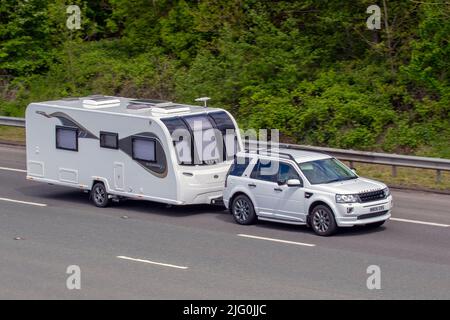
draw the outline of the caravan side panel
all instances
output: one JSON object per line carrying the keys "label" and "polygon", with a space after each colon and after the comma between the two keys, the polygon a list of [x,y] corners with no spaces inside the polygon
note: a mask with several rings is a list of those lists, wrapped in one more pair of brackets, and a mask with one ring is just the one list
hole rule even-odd
{"label": "caravan side panel", "polygon": [[[50,106],[42,104],[32,104],[27,107],[26,116],[27,163],[28,178],[39,181],[90,190],[94,180],[104,181],[109,193],[135,198],[178,204],[177,183],[165,133],[157,122],[138,117],[88,110]],[[153,141],[150,145],[155,146],[154,154],[155,158],[150,161],[138,159],[133,155],[133,141],[136,137]],[[118,148],[100,147],[100,132],[117,133]],[[139,147],[137,142],[135,148]]]}

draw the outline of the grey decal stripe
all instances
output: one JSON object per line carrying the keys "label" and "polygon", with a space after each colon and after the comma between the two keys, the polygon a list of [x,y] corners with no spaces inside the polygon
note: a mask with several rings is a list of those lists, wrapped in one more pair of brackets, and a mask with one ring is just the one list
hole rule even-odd
{"label": "grey decal stripe", "polygon": [[43,116],[47,118],[56,118],[63,124],[61,125],[75,127],[79,129],[79,133],[78,137],[81,138],[94,139],[98,139],[98,137],[96,136],[87,129],[72,118],[66,114],[61,112],[57,112],[49,114],[46,113],[41,111],[36,111],[36,113]]}
{"label": "grey decal stripe", "polygon": [[[162,178],[166,177],[168,173],[168,166],[166,156],[163,148],[158,137],[154,134],[149,132],[140,132],[142,133],[137,133],[131,136],[128,136],[119,140],[119,149],[129,156],[132,159],[146,170],[153,175],[157,177]],[[143,161],[133,159],[132,148],[132,137],[135,136],[150,137],[156,139],[156,163],[150,163]]]}
{"label": "grey decal stripe", "polygon": [[[148,172],[159,178],[163,178],[167,176],[168,172],[168,168],[166,156],[163,148],[158,137],[154,134],[149,132],[143,132],[132,135],[135,136],[154,137],[156,141],[156,152],[157,160],[156,164],[148,163],[144,161],[134,160],[132,154],[132,145],[131,136],[126,137],[119,140],[119,150],[121,150]],[[79,138],[100,139],[72,118],[66,114],[61,112],[55,112],[50,114],[40,111],[36,111],[36,113],[47,118],[56,118],[65,126],[75,127],[79,129]]]}

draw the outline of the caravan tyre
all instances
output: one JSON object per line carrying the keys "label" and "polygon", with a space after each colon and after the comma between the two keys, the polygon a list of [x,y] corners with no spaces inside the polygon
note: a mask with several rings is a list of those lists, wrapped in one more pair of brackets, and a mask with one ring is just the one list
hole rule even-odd
{"label": "caravan tyre", "polygon": [[108,206],[109,202],[109,199],[108,194],[105,187],[103,183],[99,182],[95,183],[91,191],[91,198],[95,206],[100,207],[104,207]]}

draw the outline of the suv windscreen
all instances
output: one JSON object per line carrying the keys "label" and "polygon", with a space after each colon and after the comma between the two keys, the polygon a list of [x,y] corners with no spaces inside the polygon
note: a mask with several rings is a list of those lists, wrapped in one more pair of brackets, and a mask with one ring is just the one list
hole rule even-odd
{"label": "suv windscreen", "polygon": [[348,180],[357,178],[353,171],[336,159],[332,158],[317,160],[298,164],[301,170],[311,184],[320,184]]}
{"label": "suv windscreen", "polygon": [[161,119],[168,129],[172,137],[173,142],[178,158],[178,163],[183,165],[202,164],[204,165],[213,164],[227,160],[232,159],[238,150],[237,145],[236,129],[231,119],[226,112],[222,111],[202,114],[180,117]]}

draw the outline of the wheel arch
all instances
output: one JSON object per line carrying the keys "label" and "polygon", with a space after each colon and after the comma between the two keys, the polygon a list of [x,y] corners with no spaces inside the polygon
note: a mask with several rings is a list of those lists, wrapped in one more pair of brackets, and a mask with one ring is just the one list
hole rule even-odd
{"label": "wheel arch", "polygon": [[244,191],[242,190],[237,190],[237,191],[233,193],[229,200],[229,205],[228,205],[230,213],[232,212],[232,205],[235,198],[240,195],[244,195],[248,197],[252,203],[255,210],[256,208],[254,202],[251,196]]}
{"label": "wheel arch", "polygon": [[311,225],[310,220],[313,209],[319,205],[321,205],[325,206],[330,209],[331,212],[336,219],[336,217],[335,213],[332,207],[326,202],[322,200],[314,200],[310,205],[308,209],[307,221],[307,225],[310,227]]}
{"label": "wheel arch", "polygon": [[107,179],[106,178],[98,177],[92,177],[91,189],[89,190],[93,190],[92,189],[96,183],[103,183],[105,187],[107,192],[110,193],[111,190]]}

